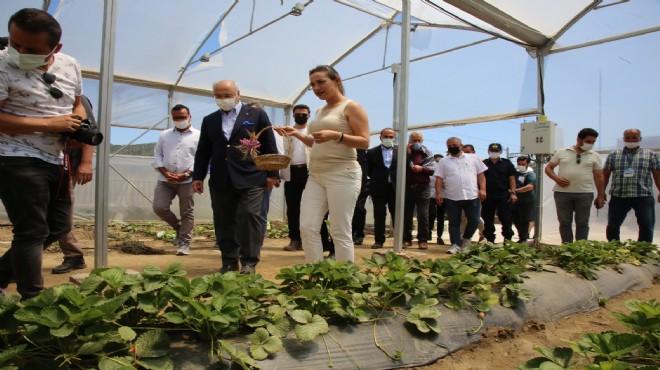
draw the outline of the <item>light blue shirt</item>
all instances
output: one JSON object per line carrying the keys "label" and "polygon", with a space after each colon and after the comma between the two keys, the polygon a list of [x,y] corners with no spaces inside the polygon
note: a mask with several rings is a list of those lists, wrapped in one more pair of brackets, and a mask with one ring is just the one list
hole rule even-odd
{"label": "light blue shirt", "polygon": [[222,123],[222,130],[226,139],[229,139],[233,130],[237,117],[242,107],[242,103],[239,101],[233,109],[228,112],[221,111]]}
{"label": "light blue shirt", "polygon": [[382,145],[381,146],[383,156],[384,164],[387,168],[390,168],[392,162],[393,154],[393,147],[387,148]]}

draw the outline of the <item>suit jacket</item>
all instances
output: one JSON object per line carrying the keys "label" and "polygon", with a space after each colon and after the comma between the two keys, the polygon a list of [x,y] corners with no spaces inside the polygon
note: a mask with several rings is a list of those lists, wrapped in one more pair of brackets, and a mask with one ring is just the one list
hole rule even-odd
{"label": "suit jacket", "polygon": [[[209,186],[218,191],[224,191],[232,187],[242,189],[257,186],[266,186],[266,177],[278,177],[278,171],[265,171],[257,169],[252,158],[249,156],[243,160],[243,154],[235,147],[240,144],[240,139],[248,139],[250,132],[258,133],[261,129],[272,125],[263,109],[250,107],[244,104],[237,116],[235,124],[229,139],[225,138],[222,128],[222,122],[221,111],[219,110],[205,117],[202,122],[199,142],[195,157],[195,161],[193,177],[194,180],[204,180],[208,171],[210,162],[210,175]],[[260,134],[259,141],[261,145],[258,149],[260,154],[277,154],[278,152],[273,132],[269,129]]]}
{"label": "suit jacket", "polygon": [[[367,169],[369,177],[369,192],[372,197],[380,197],[388,195],[388,186],[395,186],[397,169],[397,146],[393,146],[393,151],[392,162],[390,168],[387,168],[384,163],[382,152],[381,145],[370,148],[367,152]],[[388,183],[388,178],[392,179],[392,183]]]}

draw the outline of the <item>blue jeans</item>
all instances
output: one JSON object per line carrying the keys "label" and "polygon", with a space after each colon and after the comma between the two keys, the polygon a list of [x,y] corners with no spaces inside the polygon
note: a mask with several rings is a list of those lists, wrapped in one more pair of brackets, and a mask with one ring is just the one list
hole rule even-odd
{"label": "blue jeans", "polygon": [[471,200],[460,200],[456,201],[447,199],[444,199],[443,204],[445,204],[449,226],[449,231],[451,244],[454,245],[461,246],[461,238],[460,229],[462,214],[464,211],[468,222],[462,237],[466,239],[471,239],[477,229],[480,218],[481,204],[480,199],[476,198]]}
{"label": "blue jeans", "polygon": [[606,230],[607,241],[616,240],[620,240],[620,228],[628,213],[633,208],[639,228],[638,241],[642,241],[652,243],[653,239],[655,220],[655,200],[653,196],[623,198],[612,196],[610,200],[608,214],[608,222]]}
{"label": "blue jeans", "polygon": [[572,226],[574,216],[576,225],[575,236],[575,240],[587,240],[589,232],[589,223],[590,213],[594,197],[594,193],[579,193],[559,192],[555,191],[554,196],[559,226],[560,235],[563,243],[572,243],[574,240]]}
{"label": "blue jeans", "polygon": [[35,296],[43,289],[42,264],[43,249],[71,230],[71,216],[72,208],[70,199],[61,199],[57,195],[58,189],[69,185],[61,182],[62,166],[51,164],[36,158],[0,156],[0,196],[13,227],[13,240],[10,248],[0,259],[0,287],[5,287],[11,279],[15,280],[18,292],[24,300]]}

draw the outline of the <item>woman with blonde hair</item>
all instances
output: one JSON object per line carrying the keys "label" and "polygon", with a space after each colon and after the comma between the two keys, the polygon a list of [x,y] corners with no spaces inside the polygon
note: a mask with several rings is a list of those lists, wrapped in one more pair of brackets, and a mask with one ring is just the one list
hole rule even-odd
{"label": "woman with blonde hair", "polygon": [[309,136],[303,136],[296,130],[289,126],[276,128],[279,133],[296,137],[311,147],[309,165],[309,177],[302,196],[300,220],[301,236],[307,262],[323,260],[323,251],[319,231],[325,215],[329,210],[329,230],[335,245],[335,258],[339,261],[354,261],[354,248],[352,237],[351,222],[356,201],[361,185],[361,169],[357,160],[356,149],[367,149],[369,144],[369,127],[367,114],[360,104],[345,97],[341,78],[332,66],[318,66],[309,72],[310,84],[315,95],[320,99],[325,101],[326,105],[318,109],[314,119],[309,125]]}

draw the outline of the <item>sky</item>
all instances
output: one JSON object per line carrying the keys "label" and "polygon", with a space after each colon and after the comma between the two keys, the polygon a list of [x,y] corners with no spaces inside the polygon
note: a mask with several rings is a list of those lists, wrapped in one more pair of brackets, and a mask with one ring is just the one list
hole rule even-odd
{"label": "sky", "polygon": [[[550,55],[545,63],[545,114],[562,129],[560,140],[565,146],[574,143],[579,128],[592,127],[601,133],[596,148],[610,149],[616,146],[624,129],[631,127],[641,128],[644,137],[660,136],[660,94],[657,88],[660,84],[660,31],[646,35],[596,46]],[[410,64],[409,124],[431,123],[467,117],[507,113],[536,108],[536,60],[520,47],[505,41],[497,40]],[[392,74],[387,70],[352,79],[356,75],[398,62],[400,56],[398,27],[393,27],[386,40],[384,32],[363,45],[335,67],[346,80],[346,95],[362,104],[369,115],[371,131],[392,126]],[[432,151],[445,153],[444,141],[450,136],[462,137],[464,143],[472,143],[483,157],[489,143],[498,142],[512,154],[520,151],[520,122],[534,120],[530,118],[482,123],[424,130],[425,143]],[[113,122],[134,123],[144,126],[165,125],[167,115],[166,92],[118,84],[113,93],[113,103],[122,109],[113,112]],[[412,35],[411,59],[463,43],[484,39],[484,35],[448,30],[430,32],[421,28]],[[203,116],[217,109],[212,97],[175,94],[174,100],[190,106],[194,125],[199,127]],[[606,35],[624,32],[622,20],[641,23],[647,22],[642,15],[628,12],[618,18],[607,18],[612,11],[605,9],[597,12],[603,19],[596,23],[604,28],[592,27]],[[159,132],[113,127],[110,142],[115,144],[155,142]],[[578,42],[581,36],[595,31],[583,29],[579,22],[563,38]],[[98,94],[98,81],[84,79],[84,89],[93,101]],[[298,101],[310,106],[314,111],[323,104],[309,91]],[[284,124],[283,110],[266,108],[273,124]],[[217,32],[201,52],[218,48]],[[51,14],[57,10],[61,0],[54,0],[50,5]],[[657,2],[646,2],[651,14],[658,8]],[[372,137],[372,145],[378,144],[378,137]],[[3,0],[4,4],[16,3],[16,0]]]}

